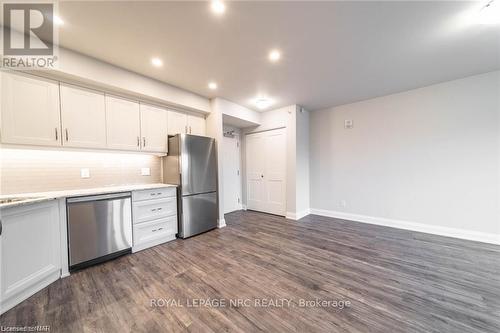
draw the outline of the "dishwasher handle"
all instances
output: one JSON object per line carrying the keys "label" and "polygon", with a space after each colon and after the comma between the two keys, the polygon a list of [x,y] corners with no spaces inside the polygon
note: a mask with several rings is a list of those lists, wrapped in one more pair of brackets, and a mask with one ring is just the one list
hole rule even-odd
{"label": "dishwasher handle", "polygon": [[131,198],[131,193],[129,192],[124,192],[120,193],[116,193],[101,195],[88,196],[76,197],[69,198],[67,199],[67,203],[71,203],[88,202],[92,201],[111,200],[122,199]]}

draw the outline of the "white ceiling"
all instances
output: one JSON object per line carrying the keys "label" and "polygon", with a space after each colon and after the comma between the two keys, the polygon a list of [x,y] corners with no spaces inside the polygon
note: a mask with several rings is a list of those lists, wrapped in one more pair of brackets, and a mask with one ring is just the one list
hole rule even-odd
{"label": "white ceiling", "polygon": [[[311,110],[357,101],[480,73],[500,69],[500,27],[467,23],[466,17],[478,9],[478,2],[447,1],[341,2],[264,2],[226,2],[227,12],[220,17],[213,15],[207,2],[114,2],[60,2],[60,15],[65,22],[60,31],[60,43],[64,46],[105,61],[208,97],[219,96],[254,109],[251,100],[260,94],[273,98],[276,102],[271,108],[297,103]],[[284,53],[280,63],[273,64],[268,61],[267,54],[271,48],[278,48]],[[159,56],[165,64],[162,68],[151,67],[150,58]],[[213,79],[220,85],[216,92],[210,91],[206,86]]]}

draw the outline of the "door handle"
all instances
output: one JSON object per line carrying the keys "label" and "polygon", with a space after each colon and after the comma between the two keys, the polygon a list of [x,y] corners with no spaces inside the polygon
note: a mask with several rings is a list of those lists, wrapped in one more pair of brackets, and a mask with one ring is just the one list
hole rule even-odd
{"label": "door handle", "polygon": [[66,141],[70,140],[69,139],[68,130],[66,127],[65,131]]}
{"label": "door handle", "polygon": [[137,147],[140,147],[140,138],[141,137],[137,136]]}
{"label": "door handle", "polygon": [[189,133],[192,134],[192,129],[190,125],[189,128]]}
{"label": "door handle", "polygon": [[55,140],[58,141],[58,130],[56,126],[55,131]]}
{"label": "door handle", "polygon": [[186,124],[185,128],[185,132],[187,135],[188,131],[188,127]]}
{"label": "door handle", "polygon": [[146,139],[147,138],[143,137],[143,147],[147,146],[146,145]]}
{"label": "door handle", "polygon": [[264,178],[264,176],[265,175],[261,174],[261,178]]}

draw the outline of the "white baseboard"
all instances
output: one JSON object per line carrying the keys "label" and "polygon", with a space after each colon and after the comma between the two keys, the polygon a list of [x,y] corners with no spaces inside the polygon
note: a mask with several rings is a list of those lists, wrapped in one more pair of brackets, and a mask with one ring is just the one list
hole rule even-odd
{"label": "white baseboard", "polygon": [[302,210],[304,211],[293,213],[295,212],[286,212],[286,218],[288,219],[295,220],[299,220],[304,217],[310,214],[310,209],[305,209],[307,210]]}
{"label": "white baseboard", "polygon": [[310,213],[312,214],[335,218],[384,226],[420,232],[444,236],[476,241],[500,245],[500,235],[447,227],[439,226],[434,226],[420,223],[405,221],[369,216],[342,212],[311,208]]}
{"label": "white baseboard", "polygon": [[247,206],[246,205],[242,205],[242,210],[246,211],[247,210]]}
{"label": "white baseboard", "polygon": [[224,218],[220,219],[218,219],[218,226],[216,227],[221,228],[226,227],[226,223]]}

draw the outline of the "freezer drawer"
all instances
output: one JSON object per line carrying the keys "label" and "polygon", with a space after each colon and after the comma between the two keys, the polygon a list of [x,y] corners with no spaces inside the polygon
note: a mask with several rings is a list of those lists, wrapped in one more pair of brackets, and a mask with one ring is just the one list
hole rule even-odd
{"label": "freezer drawer", "polygon": [[217,192],[211,192],[209,193],[199,194],[188,196],[182,196],[182,214],[180,219],[179,236],[182,238],[186,238],[209,230],[217,227]]}
{"label": "freezer drawer", "polygon": [[95,263],[123,252],[132,248],[132,214],[130,193],[120,193],[107,195],[72,198],[67,200],[68,235],[69,251],[69,259],[70,269],[83,267],[87,263]]}

